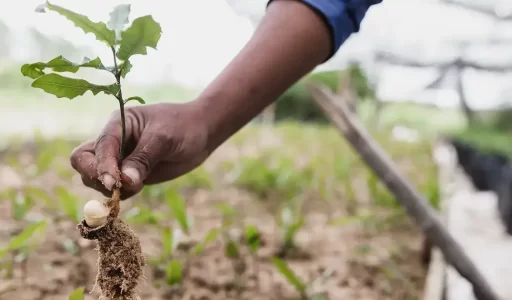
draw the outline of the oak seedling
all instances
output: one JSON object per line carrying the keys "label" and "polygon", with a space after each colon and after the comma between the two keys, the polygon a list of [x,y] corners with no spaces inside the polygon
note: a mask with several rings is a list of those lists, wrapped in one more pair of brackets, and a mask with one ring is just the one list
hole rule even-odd
{"label": "oak seedling", "polygon": [[[47,2],[36,7],[36,12],[53,11],[66,18],[87,34],[91,34],[111,49],[113,57],[113,66],[105,66],[99,57],[91,59],[86,57],[79,63],[73,62],[60,55],[47,62],[40,62],[25,64],[21,67],[21,72],[24,76],[34,79],[32,87],[40,89],[59,98],[73,99],[89,91],[94,95],[101,93],[113,96],[119,104],[122,126],[122,139],[118,160],[119,170],[124,156],[126,140],[125,104],[130,101],[137,101],[143,105],[145,101],[139,96],[124,97],[121,82],[132,69],[130,58],[135,55],[147,55],[147,47],[155,49],[161,36],[161,26],[149,15],[138,17],[128,27],[131,4],[117,5],[110,14],[110,19],[107,23],[91,21],[88,17]],[[120,209],[120,189],[115,187],[111,198],[106,199],[102,202],[90,201],[84,207],[85,220],[76,226],[83,238],[97,240],[99,253],[96,284],[100,289],[100,300],[131,300],[140,299],[134,292],[142,276],[145,263],[138,237],[118,216]],[[113,77],[113,83],[106,85],[95,84],[83,79],[78,79],[64,76],[58,73],[68,72],[75,73],[83,67],[111,73]]]}

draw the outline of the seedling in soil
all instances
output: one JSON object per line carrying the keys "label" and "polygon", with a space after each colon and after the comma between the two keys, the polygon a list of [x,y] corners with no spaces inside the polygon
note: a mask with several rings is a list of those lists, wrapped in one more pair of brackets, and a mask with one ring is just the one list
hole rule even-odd
{"label": "seedling in soil", "polygon": [[284,257],[289,256],[293,254],[300,254],[298,248],[295,243],[296,235],[300,229],[304,226],[304,218],[301,214],[300,209],[294,209],[288,204],[282,209],[277,217],[277,223],[280,228],[279,229],[281,233],[281,245],[277,255],[279,257]]}
{"label": "seedling in soil", "polygon": [[[19,233],[11,238],[8,244],[5,248],[0,248],[0,265],[1,269],[5,269],[5,277],[10,278],[12,275],[13,266],[16,261],[20,261],[23,263],[27,259],[29,254],[32,249],[37,243],[37,239],[34,239],[35,233],[38,232],[45,231],[46,227],[46,221],[39,221],[41,222],[33,223],[26,227]],[[8,255],[10,258],[5,259]]]}
{"label": "seedling in soil", "polygon": [[329,269],[324,272],[318,277],[312,281],[308,283],[299,278],[295,273],[288,265],[285,261],[279,258],[275,257],[272,258],[272,262],[277,269],[296,290],[300,296],[300,300],[323,300],[327,299],[326,297],[313,291],[316,285],[320,285],[324,280],[332,274],[332,270]]}
{"label": "seedling in soil", "polygon": [[[80,63],[72,62],[62,56],[56,57],[48,62],[39,62],[22,65],[21,70],[22,74],[33,79],[32,87],[41,89],[60,98],[66,98],[73,99],[84,94],[89,91],[96,95],[102,92],[117,99],[120,110],[122,137],[118,160],[119,168],[124,157],[126,140],[125,107],[126,103],[133,100],[145,104],[144,100],[140,97],[136,96],[125,98],[122,92],[121,81],[131,70],[130,58],[134,55],[146,55],[148,47],[156,49],[161,33],[161,27],[149,14],[135,19],[129,28],[125,29],[128,23],[131,6],[127,4],[116,6],[110,14],[110,21],[106,24],[102,22],[93,22],[87,17],[47,2],[35,8],[37,12],[53,11],[65,17],[86,33],[92,33],[97,39],[105,44],[112,50],[114,66],[105,66],[99,57],[92,59],[86,58]],[[100,299],[105,300],[123,299],[125,300],[140,299],[134,291],[143,274],[143,267],[145,263],[139,239],[131,229],[118,217],[120,209],[120,191],[118,186],[113,189],[113,195],[102,203],[109,213],[104,224],[93,228],[85,220],[76,226],[82,237],[92,240],[97,240],[99,252],[98,266],[99,270],[96,280],[101,292]],[[115,79],[114,83],[107,85],[94,84],[85,80],[62,76],[57,72],[68,72],[75,73],[82,68],[89,68],[111,73]],[[48,69],[55,73],[45,73]]]}

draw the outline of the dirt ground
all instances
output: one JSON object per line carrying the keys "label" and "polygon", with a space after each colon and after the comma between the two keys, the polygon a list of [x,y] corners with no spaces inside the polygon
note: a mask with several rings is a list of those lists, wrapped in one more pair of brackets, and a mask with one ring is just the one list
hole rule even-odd
{"label": "dirt ground", "polygon": [[[323,299],[352,299],[399,300],[418,299],[421,295],[426,271],[421,259],[422,236],[408,220],[383,230],[364,228],[357,224],[334,226],[328,224],[329,220],[345,214],[342,209],[318,204],[314,196],[306,195],[306,224],[297,235],[297,243],[301,254],[286,258],[288,265],[306,282],[317,281],[313,289],[316,295],[323,295]],[[205,189],[189,189],[182,191],[189,212],[194,218],[192,234],[180,245],[178,257],[184,258],[185,250],[204,237],[209,229],[220,225],[221,217],[215,207],[218,203],[227,202],[234,206],[240,223],[257,225],[262,233],[262,246],[254,259],[248,254],[238,264],[237,273],[232,262],[225,255],[220,239],[209,245],[203,253],[189,259],[183,283],[180,287],[170,287],[163,282],[165,274],[161,266],[147,265],[145,271],[145,280],[140,286],[140,294],[142,300],[163,299],[194,299],[198,300],[217,299],[300,299],[294,289],[275,268],[270,260],[279,249],[278,234],[271,206],[265,205],[254,195],[240,187],[228,185]],[[33,219],[47,219],[49,224],[40,244],[26,259],[16,263],[12,279],[5,279],[5,272],[0,269],[0,299],[33,300],[56,300],[67,299],[71,291],[80,286],[85,287],[87,300],[97,299],[97,290],[92,291],[95,279],[97,254],[94,242],[80,238],[74,222],[58,219],[40,203],[27,216]],[[96,193],[84,187],[76,175],[66,182],[51,172],[30,183],[48,188],[64,182],[69,190],[86,199],[100,198]],[[139,236],[145,256],[149,258],[159,254],[162,244],[159,232],[149,225],[129,224]],[[0,201],[0,246],[5,245],[11,236],[19,231],[23,224],[12,219],[9,201]],[[24,179],[7,165],[3,158],[0,173],[0,189],[23,184]],[[162,209],[158,201],[151,201],[154,211]],[[31,160],[31,154],[24,153],[20,160]],[[135,198],[128,205],[134,205],[141,199]],[[221,150],[216,156],[230,156]]]}

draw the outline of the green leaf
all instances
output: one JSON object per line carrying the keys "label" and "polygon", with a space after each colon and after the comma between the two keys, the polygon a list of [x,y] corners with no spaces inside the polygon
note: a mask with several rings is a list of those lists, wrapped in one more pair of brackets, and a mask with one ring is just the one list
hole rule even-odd
{"label": "green leaf", "polygon": [[229,239],[226,244],[225,247],[225,252],[227,257],[232,258],[238,258],[240,254],[237,244],[231,239]]}
{"label": "green leaf", "polygon": [[295,240],[295,236],[299,230],[303,227],[305,222],[303,217],[302,219],[302,216],[300,219],[295,222],[291,224],[290,224],[284,228],[285,232],[284,233],[284,242],[286,246],[286,247],[290,247],[294,245]]}
{"label": "green leaf", "polygon": [[58,74],[53,73],[43,75],[38,78],[32,83],[32,87],[43,89],[46,93],[52,94],[59,98],[66,98],[73,99],[78,96],[84,95],[87,91],[91,91],[95,95],[101,92],[113,95],[117,94],[120,88],[118,84],[106,85],[98,85],[90,83],[88,81],[81,79],[76,79],[62,76]]}
{"label": "green leaf", "polygon": [[98,69],[107,70],[101,61],[99,57],[91,60],[85,56],[83,62],[79,64],[71,62],[62,56],[58,56],[46,63],[40,62],[30,64],[26,64],[22,66],[21,71],[24,76],[29,77],[35,79],[45,74],[44,71],[47,67],[48,68],[56,72],[67,72],[76,73],[81,67],[85,67]]}
{"label": "green leaf", "polygon": [[253,253],[257,251],[260,246],[260,234],[258,228],[253,225],[247,225],[245,228],[245,239],[248,246]]}
{"label": "green leaf", "polygon": [[147,15],[135,19],[129,28],[121,33],[121,40],[119,49],[117,53],[118,58],[124,61],[128,60],[132,56],[138,54],[147,55],[147,47],[156,48],[162,32],[160,24],[155,21],[151,15]]}
{"label": "green leaf", "polygon": [[125,26],[129,21],[129,16],[131,9],[131,4],[122,4],[117,6],[116,6],[110,14],[110,19],[108,23],[107,21],[107,26],[109,30],[114,30],[116,39],[116,43],[121,40],[121,33]]}
{"label": "green leaf", "polygon": [[72,194],[66,189],[60,186],[56,188],[55,192],[58,199],[67,216],[75,222],[79,223],[81,218],[79,208],[80,199],[76,196]]}
{"label": "green leaf", "polygon": [[68,299],[69,300],[84,300],[84,288],[82,287],[78,287],[80,288],[75,289],[70,295]]}
{"label": "green leaf", "polygon": [[74,23],[75,26],[83,30],[85,34],[90,33],[94,34],[97,40],[104,42],[111,47],[115,45],[115,32],[109,29],[105,23],[101,22],[92,22],[87,16],[81,15],[59,6],[51,4],[47,0],[46,7],[50,10],[54,11],[65,17],[69,20]]}
{"label": "green leaf", "polygon": [[19,249],[25,246],[33,236],[36,231],[40,229],[40,230],[44,230],[46,226],[46,221],[42,221],[40,222],[34,223],[28,226],[20,233],[12,238],[6,248],[0,250],[0,258],[9,252],[15,250]]}
{"label": "green leaf", "polygon": [[34,200],[30,195],[22,193],[23,192],[15,192],[17,193],[11,195],[11,203],[13,216],[15,220],[23,220],[28,212],[32,208],[34,204]]}
{"label": "green leaf", "polygon": [[125,78],[127,74],[131,71],[132,65],[130,61],[129,60],[125,60],[127,61],[122,62],[120,66],[121,70],[121,74],[122,78]]}
{"label": "green leaf", "polygon": [[185,233],[189,235],[189,224],[186,212],[186,207],[185,202],[181,196],[177,192],[173,190],[169,190],[166,194],[165,200],[167,204],[171,209],[173,215],[176,219]]}
{"label": "green leaf", "polygon": [[21,72],[24,76],[29,77],[33,79],[35,79],[45,74],[41,69],[35,67],[34,64],[24,64],[21,68]]}
{"label": "green leaf", "polygon": [[47,192],[42,189],[38,187],[26,185],[23,189],[23,193],[28,196],[39,201],[40,201],[44,202],[45,206],[49,207],[50,208],[54,208],[56,207],[55,202],[52,198]]}
{"label": "green leaf", "polygon": [[192,254],[197,255],[203,252],[207,245],[214,241],[217,237],[221,231],[217,228],[212,228],[207,234],[201,242],[195,245],[193,249],[191,251]]}
{"label": "green leaf", "polygon": [[286,263],[286,262],[276,257],[272,258],[273,263],[281,274],[286,278],[289,283],[293,285],[300,294],[304,294],[306,290],[306,286],[305,285],[295,274],[289,267]]}
{"label": "green leaf", "polygon": [[173,232],[170,227],[165,227],[162,231],[162,236],[163,252],[162,254],[163,258],[170,257],[173,253],[174,249],[173,244]]}
{"label": "green leaf", "polygon": [[166,269],[166,281],[168,285],[173,285],[181,283],[182,279],[182,263],[176,260],[173,260],[167,264]]}
{"label": "green leaf", "polygon": [[126,103],[132,100],[139,102],[141,104],[145,104],[145,99],[144,101],[141,97],[137,96],[134,96],[130,97],[126,99],[125,98],[125,103]]}

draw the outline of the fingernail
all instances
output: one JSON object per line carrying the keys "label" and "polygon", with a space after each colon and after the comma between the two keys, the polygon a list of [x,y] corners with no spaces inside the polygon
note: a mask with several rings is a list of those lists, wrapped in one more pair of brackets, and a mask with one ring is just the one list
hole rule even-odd
{"label": "fingernail", "polygon": [[116,181],[112,176],[108,174],[105,174],[100,177],[100,180],[103,184],[108,190],[112,190],[112,188],[116,182]]}
{"label": "fingernail", "polygon": [[129,177],[132,181],[134,185],[137,184],[139,184],[140,180],[140,174],[136,169],[131,167],[127,167],[122,169],[122,173]]}

